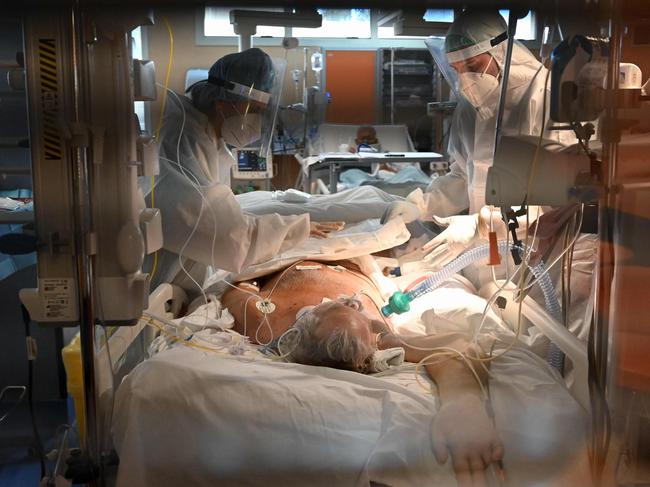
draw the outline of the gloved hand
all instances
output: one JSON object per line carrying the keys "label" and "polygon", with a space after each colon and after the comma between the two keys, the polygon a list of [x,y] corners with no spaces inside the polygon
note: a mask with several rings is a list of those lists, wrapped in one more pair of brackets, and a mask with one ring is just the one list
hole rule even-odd
{"label": "gloved hand", "polygon": [[310,222],[310,232],[309,236],[317,238],[328,238],[330,234],[341,230],[345,227],[345,222]]}
{"label": "gloved hand", "polygon": [[392,219],[397,217],[401,217],[405,223],[410,223],[420,218],[420,210],[416,205],[408,201],[393,201],[385,211],[380,222],[383,224]]}
{"label": "gloved hand", "polygon": [[435,268],[442,268],[467,249],[479,236],[479,214],[462,215],[443,218],[434,216],[433,221],[438,225],[447,228],[421,248],[426,254],[423,260],[429,265]]}

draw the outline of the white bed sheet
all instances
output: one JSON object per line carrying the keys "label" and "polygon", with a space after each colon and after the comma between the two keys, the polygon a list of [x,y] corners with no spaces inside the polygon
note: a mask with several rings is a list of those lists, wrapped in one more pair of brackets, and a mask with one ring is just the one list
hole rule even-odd
{"label": "white bed sheet", "polygon": [[438,467],[431,453],[429,430],[435,407],[435,400],[420,393],[409,377],[380,379],[340,370],[267,361],[248,362],[183,347],[166,351],[140,365],[123,382],[117,394],[114,428],[116,449],[121,458],[117,486],[206,486],[210,485],[345,486],[367,486],[370,480],[396,485],[453,485],[453,476],[448,467]]}
{"label": "white bed sheet", "polygon": [[227,278],[236,281],[246,280],[280,270],[300,260],[314,260],[329,262],[368,257],[370,254],[398,246],[408,241],[411,235],[401,219],[393,219],[382,225],[376,218],[348,225],[328,238],[319,239],[311,238],[304,241],[298,246],[288,249],[265,262],[252,265],[235,274],[219,269],[209,269],[203,284],[204,289],[212,288]]}
{"label": "white bed sheet", "polygon": [[261,215],[262,214],[277,213],[281,215],[291,215],[303,213],[309,213],[312,221],[341,221],[352,223],[370,219],[377,219],[381,217],[392,201],[405,199],[399,196],[393,195],[371,186],[362,186],[337,193],[326,195],[314,195],[306,202],[289,202],[279,201],[272,198],[272,192],[262,191],[256,191],[237,195],[236,198],[242,209],[250,213]]}
{"label": "white bed sheet", "polygon": [[[393,486],[454,486],[456,481],[449,464],[438,466],[431,450],[430,430],[437,406],[436,398],[419,387],[411,370],[379,378],[334,369],[273,362],[263,356],[252,362],[250,358],[219,355],[178,344],[139,365],[127,376],[117,391],[114,418],[114,443],[121,460],[117,486],[206,486],[210,485],[347,486],[366,486],[372,481]],[[498,432],[505,445],[506,486],[588,485],[586,455],[586,416],[542,358],[527,350],[517,348],[491,365],[490,387]],[[443,327],[451,327],[456,320],[447,316]],[[455,284],[450,290],[456,293],[462,289]],[[439,326],[434,318],[427,327]],[[441,291],[439,299],[449,299]],[[439,303],[440,309],[449,304]]]}

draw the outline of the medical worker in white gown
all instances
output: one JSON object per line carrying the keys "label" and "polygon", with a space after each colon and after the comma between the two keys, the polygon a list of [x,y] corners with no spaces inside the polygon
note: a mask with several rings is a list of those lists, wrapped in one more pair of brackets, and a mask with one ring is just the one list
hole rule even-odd
{"label": "medical worker in white gown", "polygon": [[195,294],[203,283],[207,265],[236,272],[252,264],[265,261],[305,240],[311,234],[321,236],[329,230],[327,224],[314,224],[311,228],[309,215],[282,216],[275,214],[253,216],[243,212],[230,189],[230,171],[235,162],[232,150],[243,147],[260,146],[273,129],[274,113],[278,104],[280,83],[273,83],[283,76],[282,69],[263,51],[254,48],[224,56],[211,67],[208,80],[198,82],[189,89],[189,96],[180,96],[170,92],[161,133],[160,160],[161,170],[155,186],[155,206],[161,209],[164,239],[163,250],[159,252],[157,270],[151,289],[161,282],[172,282]]}
{"label": "medical worker in white gown", "polygon": [[[454,21],[445,38],[443,59],[433,55],[440,64],[444,64],[443,73],[453,69],[455,90],[460,96],[451,123],[448,151],[451,162],[449,173],[433,180],[423,195],[415,192],[409,195],[408,202],[395,202],[386,217],[400,216],[408,222],[417,219],[432,220],[434,216],[448,217],[469,209],[469,214],[476,214],[485,204],[485,190],[487,170],[492,165],[496,120],[507,46],[507,24],[497,11],[465,10]],[[502,134],[507,135],[539,135],[542,123],[542,111],[547,69],[520,43],[515,41],[508,80]],[[546,131],[545,138],[576,141],[568,131]],[[552,124],[546,117],[546,127]],[[430,45],[432,52],[436,48]]]}
{"label": "medical worker in white gown", "polygon": [[[448,151],[451,163],[449,173],[433,180],[424,193],[419,190],[412,192],[405,201],[394,202],[384,215],[384,220],[399,216],[407,222],[418,220],[434,221],[447,229],[424,246],[424,264],[432,268],[441,268],[470,247],[487,242],[487,226],[491,213],[485,205],[485,193],[488,168],[492,165],[497,115],[507,44],[507,23],[496,10],[465,10],[455,19],[446,36],[443,49],[437,49],[433,40],[426,42],[444,74],[452,74],[448,76],[458,96],[458,104],[451,122]],[[503,117],[502,135],[538,136],[544,128],[544,139],[553,140],[565,146],[577,143],[572,131],[547,130],[552,123],[548,116],[550,92],[547,77],[548,70],[520,42],[514,42]],[[594,259],[595,236],[583,235],[578,239],[573,255],[574,282],[583,288],[581,293],[573,296],[573,301],[577,306],[575,320],[581,322],[590,309],[588,298]],[[468,267],[465,273],[478,289],[492,278],[491,269],[485,265]],[[586,339],[586,327],[568,326],[582,338]],[[502,225],[500,213],[494,210],[492,217],[496,229]],[[504,224],[498,238],[506,238]],[[543,114],[545,94],[547,98],[545,118]],[[470,215],[457,215],[468,208]],[[531,211],[531,221],[536,217],[536,209]]]}

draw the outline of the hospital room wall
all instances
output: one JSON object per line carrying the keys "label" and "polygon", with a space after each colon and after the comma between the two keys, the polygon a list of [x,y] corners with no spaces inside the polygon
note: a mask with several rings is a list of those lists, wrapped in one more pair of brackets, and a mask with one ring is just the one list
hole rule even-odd
{"label": "hospital room wall", "polygon": [[[196,25],[196,10],[189,8],[184,9],[166,10],[157,9],[155,13],[156,25],[145,27],[144,34],[147,38],[148,50],[148,58],[155,62],[156,78],[159,83],[164,83],[166,71],[169,61],[169,36],[163,18],[167,19],[173,31],[174,45],[172,66],[169,82],[169,88],[179,93],[183,93],[186,73],[189,68],[208,68],[218,59],[227,54],[238,51],[236,45],[223,46],[207,45],[197,45],[195,33]],[[272,57],[287,58],[287,67],[283,89],[282,104],[301,102],[302,92],[296,93],[290,74],[292,69],[303,69],[303,49],[286,50],[279,46],[264,46],[259,47]],[[162,96],[162,90],[159,86],[157,100],[151,104],[151,121],[154,129],[159,118]],[[314,81],[308,78],[308,82]]]}

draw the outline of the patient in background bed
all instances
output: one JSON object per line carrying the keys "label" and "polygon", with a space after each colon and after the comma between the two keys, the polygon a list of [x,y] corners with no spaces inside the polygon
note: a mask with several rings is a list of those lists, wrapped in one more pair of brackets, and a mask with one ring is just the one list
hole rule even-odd
{"label": "patient in background bed", "polygon": [[360,126],[357,130],[356,138],[354,140],[354,144],[349,144],[348,150],[353,153],[360,152],[381,152],[381,147],[378,140],[375,128],[371,126]]}
{"label": "patient in background bed", "polygon": [[[222,301],[235,318],[235,330],[259,344],[267,344],[291,328],[296,331],[284,335],[291,344],[289,359],[299,363],[346,369],[361,372],[366,372],[375,351],[403,346],[406,361],[419,362],[430,353],[416,348],[452,347],[478,359],[480,352],[469,345],[460,333],[447,333],[433,336],[401,337],[394,335],[382,318],[377,307],[382,301],[381,295],[371,280],[350,262],[341,262],[336,265],[305,261],[253,283],[241,283],[224,294]],[[485,485],[484,471],[492,464],[499,464],[503,456],[503,446],[485,409],[480,388],[471,372],[459,358],[426,365],[427,372],[436,383],[442,404],[433,423],[433,448],[437,460],[444,464],[450,454],[459,486]],[[250,294],[251,290],[275,304],[275,310],[264,318]],[[474,361],[475,369],[484,381],[483,368]],[[296,314],[306,307],[313,307],[296,319]],[[323,297],[333,300],[322,303]]]}

